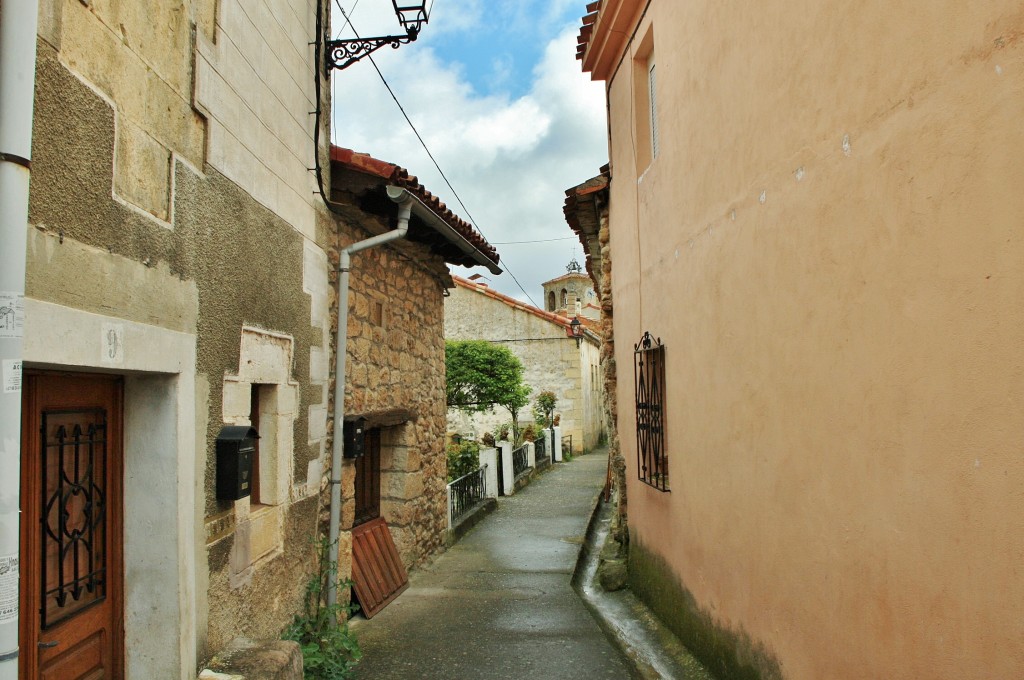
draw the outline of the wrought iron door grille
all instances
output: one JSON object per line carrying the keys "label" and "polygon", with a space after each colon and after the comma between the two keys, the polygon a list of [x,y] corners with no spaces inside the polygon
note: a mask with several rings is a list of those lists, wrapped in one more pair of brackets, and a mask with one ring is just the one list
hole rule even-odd
{"label": "wrought iron door grille", "polygon": [[665,361],[665,352],[660,340],[646,332],[635,346],[635,387],[638,479],[662,491],[669,491],[669,471],[664,439]]}
{"label": "wrought iron door grille", "polygon": [[104,599],[106,594],[106,539],[107,427],[105,409],[86,409],[73,411],[43,411],[41,428],[42,440],[41,589],[41,626],[46,629],[68,618],[77,612]]}

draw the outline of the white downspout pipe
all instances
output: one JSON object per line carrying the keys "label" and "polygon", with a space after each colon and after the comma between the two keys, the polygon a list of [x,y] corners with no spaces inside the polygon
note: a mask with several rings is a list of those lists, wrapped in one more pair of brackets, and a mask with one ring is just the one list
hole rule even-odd
{"label": "white downspout pipe", "polygon": [[[336,551],[340,532],[341,496],[341,484],[344,442],[343,429],[345,413],[344,403],[346,375],[349,275],[351,268],[351,255],[393,241],[404,238],[407,234],[413,205],[413,197],[404,189],[388,185],[387,190],[389,198],[399,204],[398,223],[396,229],[349,245],[340,251],[337,287],[338,313],[338,324],[336,334],[336,349],[333,433],[329,535],[330,550]],[[327,604],[330,608],[337,603],[337,577],[328,579]]]}
{"label": "white downspout pipe", "polygon": [[21,414],[21,365],[23,354],[23,332],[26,249],[35,75],[38,0],[0,0],[0,471],[0,572],[0,680],[16,680],[18,673],[19,614],[18,606],[20,482]]}

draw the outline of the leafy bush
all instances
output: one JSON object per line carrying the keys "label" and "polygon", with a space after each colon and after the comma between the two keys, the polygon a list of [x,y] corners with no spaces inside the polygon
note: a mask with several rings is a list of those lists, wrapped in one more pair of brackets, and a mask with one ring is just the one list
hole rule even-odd
{"label": "leafy bush", "polygon": [[489,432],[485,432],[481,438],[481,442],[485,447],[492,448],[496,446],[495,436]]}
{"label": "leafy bush", "polygon": [[[337,562],[330,559],[330,544],[325,538],[320,540],[318,547],[318,572],[307,584],[304,595],[303,610],[284,631],[281,638],[298,642],[303,655],[304,675],[305,680],[344,680],[354,677],[354,669],[361,655],[357,640],[348,628],[348,618],[359,608],[351,603],[328,606],[325,601],[327,586],[330,579],[337,579]],[[339,581],[338,587],[339,592],[352,586],[351,581]]]}
{"label": "leafy bush", "polygon": [[523,441],[528,442],[534,442],[537,438],[538,435],[536,426],[533,424],[528,424],[522,431],[521,435]]}
{"label": "leafy bush", "polygon": [[479,453],[479,444],[475,441],[467,441],[449,444],[446,448],[448,468],[448,474],[447,478],[449,482],[453,481],[480,468]]}

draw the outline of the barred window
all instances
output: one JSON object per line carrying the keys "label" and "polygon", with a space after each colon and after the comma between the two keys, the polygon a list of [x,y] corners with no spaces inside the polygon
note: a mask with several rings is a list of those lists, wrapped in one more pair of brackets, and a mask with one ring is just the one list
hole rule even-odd
{"label": "barred window", "polygon": [[662,491],[669,491],[668,463],[664,439],[665,363],[665,350],[659,338],[655,338],[647,331],[635,346],[635,388],[638,479]]}

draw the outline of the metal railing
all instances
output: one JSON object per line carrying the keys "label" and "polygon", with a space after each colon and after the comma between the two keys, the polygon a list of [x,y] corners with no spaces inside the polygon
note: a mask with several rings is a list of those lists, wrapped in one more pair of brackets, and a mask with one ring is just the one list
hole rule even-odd
{"label": "metal railing", "polygon": [[450,524],[453,525],[473,508],[476,503],[486,495],[486,477],[485,472],[487,467],[486,465],[448,484],[448,491],[450,502]]}
{"label": "metal railing", "polygon": [[566,435],[562,437],[561,444],[563,459],[567,454],[570,458],[574,455],[573,444],[573,435]]}
{"label": "metal railing", "polygon": [[539,464],[542,459],[549,457],[546,446],[546,439],[544,435],[545,430],[541,430],[540,434],[534,442],[535,450],[535,458]]}
{"label": "metal railing", "polygon": [[512,451],[513,461],[513,477],[517,477],[529,468],[527,445],[525,444]]}

